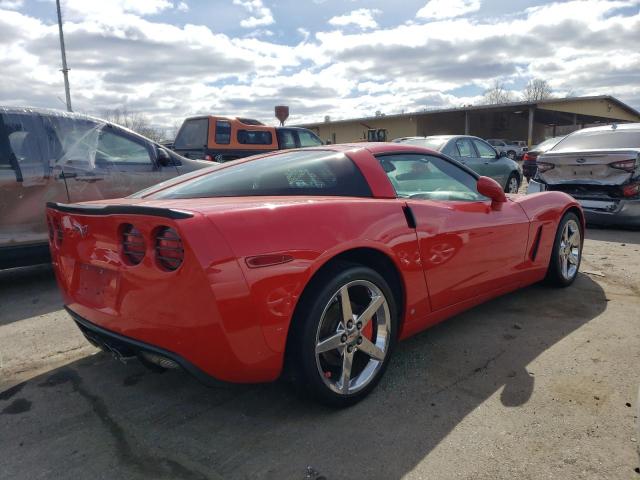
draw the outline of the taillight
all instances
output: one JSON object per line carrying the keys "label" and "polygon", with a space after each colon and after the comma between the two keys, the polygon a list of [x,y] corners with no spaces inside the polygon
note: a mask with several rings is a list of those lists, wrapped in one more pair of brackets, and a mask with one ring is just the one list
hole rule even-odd
{"label": "taillight", "polygon": [[550,163],[542,162],[537,162],[537,166],[538,170],[539,173],[543,173],[552,169],[555,168],[555,165]]}
{"label": "taillight", "polygon": [[126,262],[131,265],[137,265],[141,263],[145,255],[146,248],[143,236],[137,228],[131,224],[125,224],[122,228],[122,248],[123,256]]}
{"label": "taillight", "polygon": [[610,163],[609,165],[611,168],[623,170],[628,172],[632,172],[635,170],[636,166],[636,161],[637,160],[633,159],[631,160],[627,160]]}
{"label": "taillight", "polygon": [[179,268],[183,261],[184,257],[184,253],[182,241],[179,235],[173,228],[167,227],[161,227],[156,231],[155,238],[155,246],[156,258],[159,266],[168,271],[174,271]]}
{"label": "taillight", "polygon": [[537,155],[529,153],[524,153],[523,157],[523,161],[526,162],[535,162],[537,158]]}
{"label": "taillight", "polygon": [[208,154],[207,153],[204,157],[204,160],[208,161],[212,161],[214,160],[212,156]]}
{"label": "taillight", "polygon": [[55,243],[59,248],[62,244],[63,240],[63,230],[62,225],[59,219],[55,217],[52,221],[53,232]]}
{"label": "taillight", "polygon": [[639,182],[634,184],[630,184],[622,187],[622,192],[624,197],[630,197],[635,196],[640,194],[640,186]]}

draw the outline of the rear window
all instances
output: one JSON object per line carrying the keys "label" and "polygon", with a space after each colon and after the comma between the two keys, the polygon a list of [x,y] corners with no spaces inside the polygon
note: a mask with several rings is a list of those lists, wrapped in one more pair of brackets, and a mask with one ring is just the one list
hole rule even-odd
{"label": "rear window", "polygon": [[272,136],[271,132],[267,131],[260,131],[238,130],[237,135],[237,139],[238,143],[242,144],[255,145],[272,145]]}
{"label": "rear window", "polygon": [[210,173],[159,192],[149,197],[154,199],[175,198],[198,198],[240,196],[278,196],[301,195],[371,197],[371,191],[362,174],[351,160],[343,154],[327,151],[297,151],[282,153],[228,166],[215,170]]}
{"label": "rear window", "polygon": [[418,139],[410,139],[401,143],[407,143],[405,144],[420,146],[432,149],[433,150],[440,151],[443,145],[447,140],[439,138],[422,138]]}
{"label": "rear window", "polygon": [[188,120],[185,121],[176,138],[173,147],[179,149],[192,148],[202,149],[207,144],[208,122],[207,118]]}
{"label": "rear window", "polygon": [[568,136],[551,149],[551,151],[569,151],[578,150],[601,149],[632,148],[640,148],[640,131],[626,130],[613,130],[609,131],[584,131]]}

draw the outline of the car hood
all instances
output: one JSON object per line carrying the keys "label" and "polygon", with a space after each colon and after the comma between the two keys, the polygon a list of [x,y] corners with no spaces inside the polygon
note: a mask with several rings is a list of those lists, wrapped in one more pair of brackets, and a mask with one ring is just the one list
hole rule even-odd
{"label": "car hood", "polygon": [[[553,165],[551,169],[538,173],[539,179],[550,185],[569,183],[574,184],[613,185],[622,185],[638,174],[640,149],[626,149],[589,150],[560,152],[548,151],[537,158],[538,163],[545,163]],[[634,172],[629,172],[611,167],[610,163],[636,159],[636,168]]]}

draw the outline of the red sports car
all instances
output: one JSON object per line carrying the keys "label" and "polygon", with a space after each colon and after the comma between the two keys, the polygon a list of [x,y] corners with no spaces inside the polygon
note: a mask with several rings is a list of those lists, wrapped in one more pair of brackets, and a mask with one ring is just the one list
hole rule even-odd
{"label": "red sports car", "polygon": [[136,356],[146,364],[168,368],[181,367],[205,382],[214,379],[232,382],[269,382],[284,374],[320,401],[339,406],[351,405],[369,393],[381,378],[396,342],[482,302],[546,278],[555,285],[568,286],[575,280],[580,263],[584,225],[580,204],[562,192],[547,192],[526,196],[506,196],[499,184],[436,152],[411,145],[377,143],[329,146],[267,154],[212,167],[171,180],[124,199],[72,204],[49,204],[47,214],[53,263],[68,311],[91,342],[122,357]]}

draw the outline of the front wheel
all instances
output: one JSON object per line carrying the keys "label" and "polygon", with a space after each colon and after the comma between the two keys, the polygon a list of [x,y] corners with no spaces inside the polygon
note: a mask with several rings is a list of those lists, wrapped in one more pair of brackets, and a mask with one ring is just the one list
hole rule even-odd
{"label": "front wheel", "polygon": [[304,297],[294,319],[290,360],[296,384],[320,402],[333,406],[342,407],[354,404],[371,392],[386,369],[396,337],[397,311],[393,295],[387,283],[376,271],[360,265],[346,264],[328,272],[315,282]]}
{"label": "front wheel", "polygon": [[556,235],[546,278],[547,282],[555,286],[562,287],[566,287],[572,284],[577,276],[581,260],[582,247],[583,245],[581,224],[579,219],[575,213],[567,212],[560,222]]}

